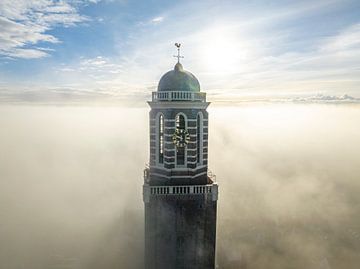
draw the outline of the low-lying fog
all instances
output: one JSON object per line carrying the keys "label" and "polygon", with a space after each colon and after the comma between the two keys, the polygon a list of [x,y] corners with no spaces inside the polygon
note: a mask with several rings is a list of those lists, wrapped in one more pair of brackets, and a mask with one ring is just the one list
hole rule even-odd
{"label": "low-lying fog", "polygon": [[[358,269],[360,262],[360,105],[302,105],[274,104],[270,105],[244,105],[236,107],[210,107],[210,169],[216,174],[220,189],[218,212],[217,259],[219,268],[298,269]],[[80,107],[40,107],[2,106],[0,110],[0,268],[11,269],[92,268],[96,269],[141,268],[143,263],[143,234],[142,171],[148,159],[148,108]]]}

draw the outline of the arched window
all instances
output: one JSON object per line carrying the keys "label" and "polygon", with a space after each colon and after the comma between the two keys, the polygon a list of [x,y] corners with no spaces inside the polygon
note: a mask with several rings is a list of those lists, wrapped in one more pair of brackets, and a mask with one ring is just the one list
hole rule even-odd
{"label": "arched window", "polygon": [[185,119],[183,115],[182,114],[178,114],[176,117],[176,128],[181,129],[185,129]]}
{"label": "arched window", "polygon": [[196,158],[197,156],[197,163],[200,164],[202,160],[202,140],[203,142],[202,136],[202,132],[203,128],[202,123],[202,113],[198,113],[197,118],[197,153]]}
{"label": "arched window", "polygon": [[164,117],[161,113],[159,116],[158,125],[158,161],[159,163],[163,163],[164,159]]}
{"label": "arched window", "polygon": [[[179,165],[185,165],[185,147],[177,147],[176,150],[176,164]],[[175,124],[176,129],[181,129],[185,130],[186,128],[185,123],[185,119],[184,115],[180,114],[178,114],[175,119]]]}

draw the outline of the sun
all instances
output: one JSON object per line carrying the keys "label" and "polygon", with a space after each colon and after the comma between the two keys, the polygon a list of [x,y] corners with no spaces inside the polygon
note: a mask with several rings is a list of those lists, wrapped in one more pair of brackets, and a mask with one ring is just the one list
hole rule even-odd
{"label": "sun", "polygon": [[210,72],[225,73],[233,72],[236,70],[238,70],[241,65],[241,60],[244,56],[245,51],[242,49],[241,42],[239,36],[223,28],[219,28],[208,31],[203,34],[202,40],[204,40],[199,51],[200,53],[200,59],[206,70]]}

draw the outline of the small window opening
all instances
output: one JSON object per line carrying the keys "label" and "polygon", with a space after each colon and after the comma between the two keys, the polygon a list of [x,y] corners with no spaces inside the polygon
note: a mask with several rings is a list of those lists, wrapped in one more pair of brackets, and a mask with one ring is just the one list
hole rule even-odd
{"label": "small window opening", "polygon": [[164,119],[163,115],[160,115],[159,120],[159,163],[163,163],[164,159]]}

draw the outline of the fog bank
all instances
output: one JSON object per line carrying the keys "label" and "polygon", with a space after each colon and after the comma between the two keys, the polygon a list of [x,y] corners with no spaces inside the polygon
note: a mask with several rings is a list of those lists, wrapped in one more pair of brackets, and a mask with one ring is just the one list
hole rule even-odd
{"label": "fog bank", "polygon": [[[219,268],[357,268],[360,263],[360,139],[360,106],[268,104],[210,108],[210,130],[209,153],[210,169],[216,174],[220,186],[217,246]],[[41,107],[1,106],[0,114],[0,268],[110,268],[141,268],[143,261],[143,235],[142,170],[148,159],[148,109],[103,107]]]}

